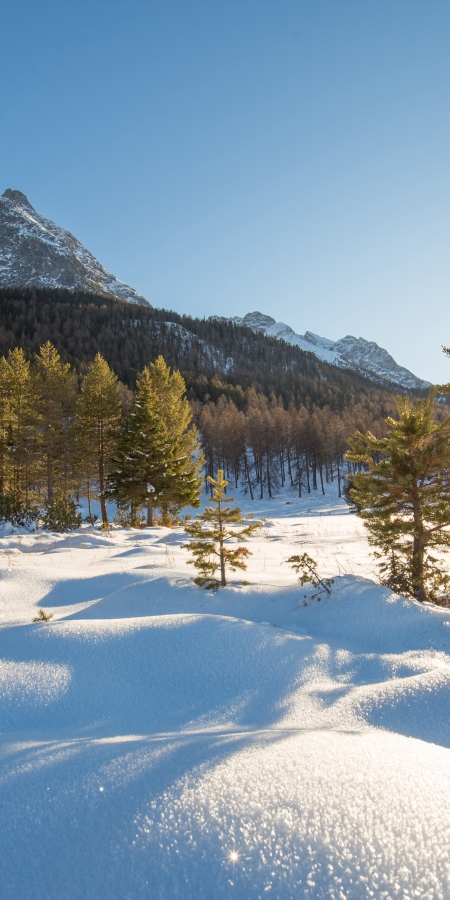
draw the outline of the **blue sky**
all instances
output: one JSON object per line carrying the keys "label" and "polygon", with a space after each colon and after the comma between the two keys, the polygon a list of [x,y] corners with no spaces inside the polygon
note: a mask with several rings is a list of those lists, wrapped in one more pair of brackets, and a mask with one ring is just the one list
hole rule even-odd
{"label": "blue sky", "polygon": [[258,309],[302,332],[308,329],[334,339],[349,333],[377,341],[416,374],[434,381],[450,380],[450,362],[441,352],[442,343],[450,343],[450,106],[450,3],[408,0],[341,0],[227,0],[223,2],[114,0],[65,2],[17,0],[2,11],[2,53],[0,59],[1,191],[8,187],[23,190],[37,210],[73,232],[109,270],[142,292],[152,304],[196,315],[235,315]]}

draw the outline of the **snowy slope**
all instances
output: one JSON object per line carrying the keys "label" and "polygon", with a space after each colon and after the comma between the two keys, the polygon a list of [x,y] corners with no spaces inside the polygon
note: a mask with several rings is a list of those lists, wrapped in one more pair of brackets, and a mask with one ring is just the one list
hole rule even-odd
{"label": "snowy slope", "polygon": [[269,316],[256,311],[246,314],[243,318],[234,317],[233,321],[247,326],[256,331],[281,339],[306,351],[314,353],[318,358],[333,365],[353,370],[365,376],[395,384],[407,390],[419,390],[429,387],[430,383],[418,378],[405,368],[398,365],[390,354],[374,342],[348,335],[335,342],[308,331],[303,335],[296,334],[290,326],[276,321]]}
{"label": "snowy slope", "polygon": [[80,288],[106,294],[110,296],[136,303],[148,302],[132,288],[117,279],[102,266],[70,233],[37,213],[21,191],[7,189],[0,198],[0,285],[23,286]]}
{"label": "snowy slope", "polygon": [[[265,517],[262,531],[248,542],[252,553],[245,586],[235,577],[230,587],[213,596],[193,587],[182,529],[113,530],[110,536],[88,526],[71,535],[11,535],[0,538],[0,756],[1,897],[7,900],[139,900],[177,898],[184,900],[329,898],[336,900],[423,898],[447,900],[450,895],[450,612],[400,598],[372,581],[373,565],[360,521],[335,496],[297,498],[288,494],[278,500],[247,503],[255,514]],[[302,547],[318,559],[322,573],[336,577],[332,595],[318,602],[282,561]],[[49,625],[29,624],[38,605],[56,615]]]}

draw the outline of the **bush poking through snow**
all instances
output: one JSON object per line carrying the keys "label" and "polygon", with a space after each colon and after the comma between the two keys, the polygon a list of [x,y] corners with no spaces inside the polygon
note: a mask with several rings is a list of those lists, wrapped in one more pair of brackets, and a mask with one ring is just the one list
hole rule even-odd
{"label": "bush poking through snow", "polygon": [[40,608],[37,616],[33,618],[33,622],[48,622],[53,618],[53,614],[47,613],[43,610],[45,609]]}
{"label": "bush poking through snow", "polygon": [[0,495],[0,522],[9,521],[13,526],[28,527],[38,518],[38,511],[25,503],[18,496],[6,494]]}
{"label": "bush poking through snow", "polygon": [[317,570],[317,563],[306,552],[301,555],[295,555],[290,557],[286,562],[292,566],[299,577],[299,583],[303,585],[311,583],[317,589],[324,590],[331,595],[331,586],[334,582],[334,579],[321,579]]}
{"label": "bush poking through snow", "polygon": [[57,532],[64,532],[78,528],[81,525],[82,517],[77,511],[75,502],[72,500],[58,500],[53,503],[48,503],[46,507],[40,523],[46,529]]}
{"label": "bush poking through snow", "polygon": [[[243,570],[247,568],[245,560],[251,553],[246,547],[225,547],[225,541],[238,538],[243,540],[252,535],[260,526],[258,522],[246,526],[240,507],[224,506],[225,492],[228,482],[224,477],[223,470],[219,470],[217,480],[208,476],[208,481],[214,488],[212,498],[215,507],[206,507],[203,513],[199,514],[193,522],[185,526],[186,533],[193,539],[186,546],[195,558],[188,562],[196,567],[201,573],[193,580],[198,586],[213,590],[226,586],[226,567],[234,571],[238,569]],[[220,579],[215,576],[218,569],[220,573]],[[240,526],[240,530],[236,532],[236,526]],[[231,530],[228,525],[235,526]],[[228,501],[234,501],[231,496]]]}

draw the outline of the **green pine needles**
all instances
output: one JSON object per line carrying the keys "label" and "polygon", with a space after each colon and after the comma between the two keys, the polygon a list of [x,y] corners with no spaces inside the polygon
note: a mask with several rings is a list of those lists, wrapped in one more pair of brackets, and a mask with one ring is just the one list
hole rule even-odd
{"label": "green pine needles", "polygon": [[433,550],[446,550],[450,545],[450,533],[446,530],[450,524],[450,416],[437,424],[434,420],[436,390],[432,389],[427,399],[413,401],[408,398],[397,398],[399,420],[387,419],[388,433],[384,438],[377,438],[370,432],[356,432],[349,442],[350,450],[346,455],[347,459],[361,464],[365,468],[351,477],[350,495],[357,505],[359,514],[363,519],[369,534],[369,541],[375,548],[374,555],[378,559],[382,582],[402,594],[413,596],[419,601],[446,602],[450,581],[439,558],[433,555]]}
{"label": "green pine needles", "polygon": [[109,489],[106,495],[116,501],[121,509],[130,509],[130,521],[132,525],[139,524],[141,510],[146,509],[148,527],[153,526],[153,505],[160,507],[163,524],[169,524],[172,518],[186,505],[199,507],[201,492],[201,469],[204,461],[200,446],[198,432],[193,424],[189,403],[185,395],[185,383],[179,372],[172,372],[161,356],[155,362],[144,368],[138,377],[136,392],[120,433],[117,450],[113,459],[114,466],[109,475]]}
{"label": "green pine needles", "polygon": [[[213,590],[226,586],[226,570],[246,570],[246,558],[251,554],[247,547],[239,546],[225,546],[228,542],[247,539],[260,527],[259,523],[246,524],[240,508],[225,505],[225,492],[228,482],[224,477],[224,471],[219,469],[217,479],[208,476],[208,481],[213,487],[212,501],[214,505],[206,507],[203,513],[199,514],[194,521],[186,526],[186,532],[192,539],[186,546],[195,558],[188,562],[197,568],[199,574],[194,580],[198,586]],[[232,502],[234,498],[229,496],[228,501]]]}
{"label": "green pine needles", "polygon": [[331,592],[331,587],[334,583],[334,579],[321,578],[318,573],[318,567],[316,561],[305,552],[304,554],[291,556],[286,562],[292,566],[299,577],[299,582],[301,585],[312,584],[314,588],[319,589],[319,593],[324,589],[330,596]]}

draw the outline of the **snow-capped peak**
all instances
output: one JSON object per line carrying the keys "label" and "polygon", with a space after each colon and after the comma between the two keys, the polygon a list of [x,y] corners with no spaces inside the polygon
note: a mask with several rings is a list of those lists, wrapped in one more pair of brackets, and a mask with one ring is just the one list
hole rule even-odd
{"label": "snow-capped peak", "polygon": [[79,288],[142,304],[148,302],[132,288],[119,280],[104,268],[88,250],[69,232],[39,214],[21,191],[8,188],[0,198],[0,285],[16,287],[32,286],[39,287],[65,287],[71,289]]}
{"label": "snow-capped peak", "polygon": [[315,355],[322,360],[336,366],[351,369],[367,377],[397,385],[400,389],[413,390],[422,390],[429,387],[430,383],[419,378],[405,368],[398,365],[389,353],[374,342],[348,335],[335,342],[308,331],[301,335],[297,334],[289,325],[276,321],[270,316],[255,311],[247,314],[242,318],[234,317],[235,323],[245,325],[253,330],[285,341]]}

